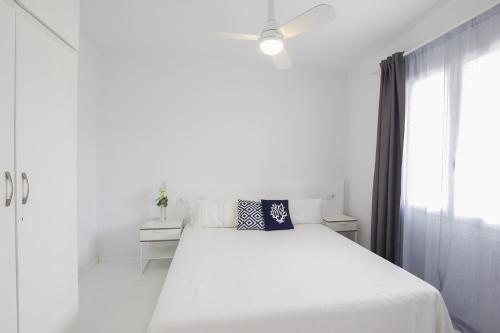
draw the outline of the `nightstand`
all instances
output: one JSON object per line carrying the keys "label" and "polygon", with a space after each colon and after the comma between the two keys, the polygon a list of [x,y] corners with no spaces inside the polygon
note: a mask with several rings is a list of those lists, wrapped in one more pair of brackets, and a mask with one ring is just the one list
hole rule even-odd
{"label": "nightstand", "polygon": [[339,233],[352,232],[354,233],[354,240],[357,244],[358,238],[358,233],[359,225],[358,220],[352,217],[342,214],[338,214],[340,215],[330,216],[326,218],[323,218],[323,223],[333,230],[339,232]]}
{"label": "nightstand", "polygon": [[[174,257],[175,249],[160,254],[150,255],[144,255],[144,245],[148,243],[151,244],[159,242],[177,242],[180,240],[182,231],[182,219],[173,219],[165,222],[161,222],[158,220],[148,220],[140,229],[140,241],[139,245],[140,249],[140,270],[143,274],[151,260],[162,259],[170,259]],[[146,264],[142,265],[144,260],[146,260]]]}

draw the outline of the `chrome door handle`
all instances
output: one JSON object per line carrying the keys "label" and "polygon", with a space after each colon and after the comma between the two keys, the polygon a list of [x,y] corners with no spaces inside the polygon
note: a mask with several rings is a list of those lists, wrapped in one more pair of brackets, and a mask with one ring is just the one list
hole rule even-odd
{"label": "chrome door handle", "polygon": [[[13,196],[14,190],[14,188],[12,178],[10,172],[5,172],[5,178],[6,184],[5,188],[6,192],[5,207],[9,207],[11,204]],[[10,190],[9,192],[9,188],[10,186]]]}
{"label": "chrome door handle", "polygon": [[[23,191],[22,204],[25,205],[28,201],[30,189],[29,182],[27,175],[24,171],[21,175],[22,179],[23,187]],[[24,193],[24,185],[26,182],[26,193]]]}

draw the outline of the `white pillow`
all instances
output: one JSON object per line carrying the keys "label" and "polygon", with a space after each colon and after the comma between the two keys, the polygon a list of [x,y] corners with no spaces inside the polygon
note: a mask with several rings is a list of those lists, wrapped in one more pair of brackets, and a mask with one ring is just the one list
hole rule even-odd
{"label": "white pillow", "polygon": [[237,224],[237,200],[222,200],[217,202],[218,212],[219,217],[224,227],[229,228],[236,228]]}
{"label": "white pillow", "polygon": [[321,209],[322,203],[322,199],[289,199],[289,207],[291,219],[293,224],[309,224],[322,223]]}
{"label": "white pillow", "polygon": [[194,205],[193,209],[191,211],[191,223],[196,227],[218,227],[225,228],[236,227],[236,222],[234,218],[235,212],[234,213],[235,205],[234,200],[197,200]]}

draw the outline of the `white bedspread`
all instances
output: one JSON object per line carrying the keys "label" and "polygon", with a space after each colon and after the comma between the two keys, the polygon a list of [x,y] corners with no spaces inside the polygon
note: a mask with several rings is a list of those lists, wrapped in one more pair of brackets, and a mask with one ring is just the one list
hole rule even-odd
{"label": "white bedspread", "polygon": [[297,225],[295,230],[270,232],[215,228],[194,229],[190,227],[186,228],[169,271],[149,328],[151,333],[244,333],[248,332],[299,333],[329,332],[342,333],[449,333],[453,331],[448,312],[439,292],[428,284],[321,225]]}

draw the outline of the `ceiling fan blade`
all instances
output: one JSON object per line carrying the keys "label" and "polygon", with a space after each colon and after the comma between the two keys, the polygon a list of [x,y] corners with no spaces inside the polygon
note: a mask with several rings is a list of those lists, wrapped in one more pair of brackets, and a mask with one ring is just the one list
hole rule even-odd
{"label": "ceiling fan blade", "polygon": [[312,8],[298,16],[294,18],[284,25],[279,29],[285,38],[288,38],[296,36],[313,29],[326,24],[330,22],[335,18],[336,14],[335,9],[331,6],[327,4],[321,4]]}
{"label": "ceiling fan blade", "polygon": [[289,68],[292,64],[292,62],[285,48],[283,48],[281,52],[273,56],[272,57],[273,62],[275,67],[279,70],[283,70]]}
{"label": "ceiling fan blade", "polygon": [[254,41],[259,39],[259,35],[250,34],[238,33],[228,32],[212,31],[208,31],[209,35],[213,37],[227,39],[246,40],[250,40]]}

